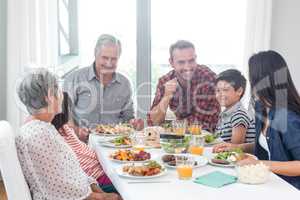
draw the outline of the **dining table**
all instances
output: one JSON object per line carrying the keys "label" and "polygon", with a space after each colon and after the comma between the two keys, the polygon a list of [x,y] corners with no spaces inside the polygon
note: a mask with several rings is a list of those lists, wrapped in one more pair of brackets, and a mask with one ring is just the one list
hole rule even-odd
{"label": "dining table", "polygon": [[[270,200],[287,200],[300,199],[300,191],[273,173],[271,173],[266,183],[260,184],[245,184],[238,181],[235,183],[216,188],[210,187],[193,182],[198,177],[216,171],[225,173],[230,175],[237,176],[236,168],[221,167],[213,166],[209,164],[193,169],[193,177],[189,180],[183,180],[179,179],[176,170],[168,168],[164,175],[150,179],[146,179],[124,178],[117,173],[117,169],[122,168],[122,163],[116,162],[110,159],[110,154],[117,150],[114,148],[102,146],[103,136],[95,134],[90,134],[89,139],[89,146],[96,151],[99,160],[105,172],[110,179],[117,190],[124,200],[236,200],[259,200],[263,199]],[[162,148],[150,148],[145,150],[151,154],[151,159],[161,162],[162,155],[166,154]],[[204,150],[203,156],[209,159],[212,157],[212,147],[205,147]]]}

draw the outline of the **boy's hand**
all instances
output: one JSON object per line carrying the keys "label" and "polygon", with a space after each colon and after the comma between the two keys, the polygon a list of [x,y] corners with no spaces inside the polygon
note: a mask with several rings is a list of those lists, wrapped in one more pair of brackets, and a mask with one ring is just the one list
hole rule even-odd
{"label": "boy's hand", "polygon": [[223,142],[225,143],[218,144],[213,146],[213,153],[217,153],[226,151],[230,151],[231,150],[239,147],[238,144],[227,143]]}

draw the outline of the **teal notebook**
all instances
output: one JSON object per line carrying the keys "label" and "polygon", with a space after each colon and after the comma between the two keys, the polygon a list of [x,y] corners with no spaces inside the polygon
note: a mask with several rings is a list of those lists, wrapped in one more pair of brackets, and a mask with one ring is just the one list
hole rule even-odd
{"label": "teal notebook", "polygon": [[226,185],[234,183],[237,181],[237,177],[230,175],[224,173],[219,171],[215,171],[210,173],[196,178],[194,181],[196,183],[208,186],[216,188],[219,188]]}

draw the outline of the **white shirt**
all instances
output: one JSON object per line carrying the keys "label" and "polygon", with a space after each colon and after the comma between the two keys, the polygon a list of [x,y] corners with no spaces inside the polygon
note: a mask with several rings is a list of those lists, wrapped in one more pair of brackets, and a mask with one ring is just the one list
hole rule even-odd
{"label": "white shirt", "polygon": [[75,155],[70,148],[64,141],[55,128],[49,123],[37,120],[33,120],[22,126],[20,133],[16,138],[16,144],[19,158],[23,172],[30,189],[33,200],[82,200],[91,194],[90,184],[95,182],[95,180],[87,176],[80,167],[79,163]]}
{"label": "white shirt", "polygon": [[264,134],[260,133],[259,139],[259,143],[263,149],[264,148],[268,153],[269,158],[270,160],[270,152],[267,141],[266,136]]}

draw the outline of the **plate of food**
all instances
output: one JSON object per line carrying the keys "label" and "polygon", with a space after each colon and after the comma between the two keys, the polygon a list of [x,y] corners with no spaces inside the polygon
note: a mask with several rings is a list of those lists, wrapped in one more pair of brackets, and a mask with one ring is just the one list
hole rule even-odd
{"label": "plate of food", "polygon": [[191,155],[181,154],[166,154],[161,157],[162,161],[166,167],[176,169],[176,155],[191,156],[193,156],[195,161],[193,168],[197,168],[203,166],[204,166],[208,163],[208,159],[206,157],[200,156]]}
{"label": "plate of food", "polygon": [[127,136],[134,132],[134,128],[129,124],[127,124],[123,123],[125,124],[109,125],[105,125],[101,124],[96,126],[96,128],[92,131],[96,134],[104,136]]}
{"label": "plate of food", "polygon": [[145,162],[150,160],[151,158],[151,154],[147,152],[143,151],[128,150],[122,149],[120,150],[118,150],[110,154],[110,156],[109,156],[111,160],[117,162],[121,163],[138,162]]}
{"label": "plate of food", "polygon": [[99,143],[103,146],[115,148],[128,148],[132,147],[132,142],[130,137],[126,136],[119,136],[107,141],[105,141],[101,143]]}
{"label": "plate of food", "polygon": [[145,163],[135,163],[123,165],[117,168],[116,171],[118,175],[125,178],[138,179],[148,179],[160,177],[166,174],[167,170],[167,169],[156,161],[152,160],[149,161]]}
{"label": "plate of food", "polygon": [[222,152],[215,154],[214,155],[210,160],[209,158],[209,164],[220,167],[235,167],[237,162],[246,158],[250,156],[254,157],[256,157],[250,154],[245,153],[240,149],[238,148],[230,151]]}

